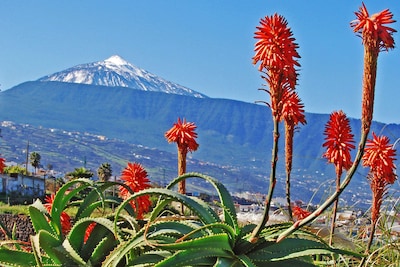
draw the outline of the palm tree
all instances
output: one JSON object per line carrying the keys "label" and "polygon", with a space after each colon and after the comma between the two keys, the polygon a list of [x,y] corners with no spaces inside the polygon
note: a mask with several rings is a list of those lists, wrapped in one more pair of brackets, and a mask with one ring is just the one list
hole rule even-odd
{"label": "palm tree", "polygon": [[37,169],[40,165],[40,162],[41,158],[40,154],[36,152],[32,152],[30,155],[30,161],[31,165],[35,168],[35,175],[37,170]]}
{"label": "palm tree", "polygon": [[94,174],[89,170],[83,167],[79,167],[81,168],[74,168],[76,169],[72,172],[66,174],[66,177],[71,180],[79,178],[88,178],[88,179],[92,178]]}
{"label": "palm tree", "polygon": [[112,175],[112,169],[110,164],[108,163],[102,163],[100,167],[98,168],[97,172],[98,178],[99,176],[99,181],[104,182],[108,181]]}

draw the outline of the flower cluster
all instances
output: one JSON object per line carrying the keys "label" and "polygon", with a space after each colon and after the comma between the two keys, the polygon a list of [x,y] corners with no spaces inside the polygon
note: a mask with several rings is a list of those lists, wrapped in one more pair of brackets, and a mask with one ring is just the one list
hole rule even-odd
{"label": "flower cluster", "polygon": [[371,139],[366,143],[365,152],[363,156],[363,166],[369,167],[370,169],[369,179],[372,192],[372,197],[371,218],[374,223],[376,223],[380,213],[380,209],[385,191],[386,191],[387,185],[394,183],[396,179],[394,159],[395,161],[396,152],[392,145],[389,144],[389,138],[385,136],[377,136],[373,132],[373,139]]}
{"label": "flower cluster", "polygon": [[283,16],[276,14],[271,16],[267,16],[260,21],[260,26],[257,27],[258,31],[255,32],[255,39],[259,39],[255,45],[255,55],[253,58],[253,64],[260,62],[259,70],[265,73],[267,77],[263,77],[267,82],[269,86],[269,93],[271,98],[271,102],[269,105],[276,120],[281,120],[284,90],[288,90],[289,91],[294,89],[297,82],[297,72],[296,67],[300,67],[300,63],[296,59],[300,57],[296,50],[299,47],[294,38],[286,20]]}
{"label": "flower cluster", "polygon": [[293,217],[297,220],[301,220],[305,218],[311,214],[311,212],[303,209],[302,208],[298,206],[294,206],[292,209]]}
{"label": "flower cluster", "polygon": [[373,139],[368,140],[366,144],[365,151],[363,157],[363,166],[370,167],[370,172],[378,179],[382,179],[388,184],[393,184],[396,179],[396,175],[394,171],[396,167],[394,163],[396,152],[392,145],[388,143],[390,142],[389,138],[385,136],[378,136],[372,133]]}
{"label": "flower cluster", "polygon": [[175,142],[180,150],[188,151],[190,152],[198,150],[198,143],[196,142],[197,134],[195,131],[197,127],[194,123],[190,122],[186,122],[186,119],[181,120],[179,117],[178,121],[174,124],[172,128],[165,133],[166,140],[170,143]]}
{"label": "flower cluster", "polygon": [[377,61],[379,53],[383,48],[387,50],[390,48],[394,48],[394,41],[392,34],[397,31],[384,25],[396,22],[392,19],[393,15],[388,9],[370,16],[364,4],[363,3],[358,12],[355,12],[357,19],[351,22],[351,27],[353,27],[354,32],[360,33],[361,35],[364,46],[364,61],[363,82],[362,105],[362,130],[366,136],[369,132],[372,121],[376,79],[377,65]]}
{"label": "flower cluster", "polygon": [[330,116],[329,120],[326,125],[324,130],[325,138],[325,143],[323,143],[323,147],[327,149],[323,156],[336,166],[337,173],[341,172],[343,168],[347,170],[351,167],[352,163],[351,158],[350,151],[355,148],[354,142],[354,136],[351,131],[349,120],[346,115],[343,111],[334,111]]}
{"label": "flower cluster", "polygon": [[380,49],[385,49],[394,48],[394,40],[392,34],[397,30],[383,25],[387,24],[394,23],[393,14],[387,9],[375,14],[369,16],[369,14],[364,3],[363,3],[358,12],[355,12],[357,19],[351,22],[354,32],[358,32],[362,35],[363,43],[370,47],[374,47]]}
{"label": "flower cluster", "polygon": [[[128,186],[133,192],[137,192],[145,189],[150,188],[150,182],[147,176],[147,172],[146,171],[141,164],[137,163],[128,163],[126,168],[122,171],[121,178],[124,182],[124,184]],[[134,200],[130,201],[130,204],[135,211],[138,219],[143,219],[143,213],[150,211],[151,202],[149,196],[140,196]],[[119,196],[124,199],[131,197],[131,192],[124,186],[120,186]]]}

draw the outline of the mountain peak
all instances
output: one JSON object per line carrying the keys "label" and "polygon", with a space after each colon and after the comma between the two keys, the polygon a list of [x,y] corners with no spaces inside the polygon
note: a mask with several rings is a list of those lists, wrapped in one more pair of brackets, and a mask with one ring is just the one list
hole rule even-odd
{"label": "mountain peak", "polygon": [[110,57],[107,59],[103,61],[106,63],[110,63],[116,65],[132,65],[124,59],[118,55],[114,55]]}
{"label": "mountain peak", "polygon": [[152,91],[191,96],[195,97],[204,98],[207,96],[183,86],[166,80],[143,69],[137,67],[127,61],[118,55],[114,55],[104,60],[96,62],[78,65],[56,73],[48,75],[37,80],[40,81],[54,81],[71,83],[75,83],[95,85],[115,87],[124,87],[147,91]]}

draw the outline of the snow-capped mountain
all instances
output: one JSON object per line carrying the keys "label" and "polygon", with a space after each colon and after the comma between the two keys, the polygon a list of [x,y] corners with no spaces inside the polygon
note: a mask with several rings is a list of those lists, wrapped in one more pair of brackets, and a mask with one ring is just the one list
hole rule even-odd
{"label": "snow-capped mountain", "polygon": [[186,95],[202,98],[208,97],[207,96],[183,86],[166,80],[133,65],[117,55],[115,55],[105,60],[91,63],[78,65],[56,73],[38,79],[38,81],[52,81],[87,84],[96,85],[118,87],[127,87],[147,91],[155,91],[173,94]]}

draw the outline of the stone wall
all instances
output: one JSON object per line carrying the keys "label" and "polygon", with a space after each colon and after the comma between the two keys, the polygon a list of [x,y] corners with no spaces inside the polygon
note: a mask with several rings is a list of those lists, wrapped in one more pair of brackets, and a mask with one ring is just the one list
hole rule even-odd
{"label": "stone wall", "polygon": [[[15,223],[16,227],[16,231],[15,233],[16,239],[23,241],[29,241],[30,239],[30,235],[34,235],[34,232],[32,224],[29,217],[25,215],[2,214],[1,214],[0,215],[0,221],[3,226],[10,232],[12,232]],[[3,231],[0,231],[0,240],[4,240],[5,238]]]}

